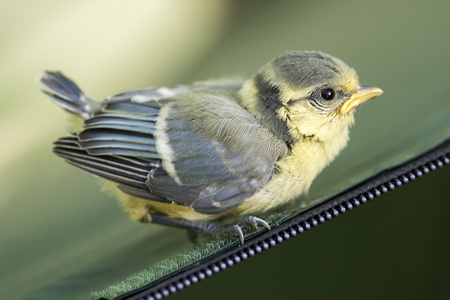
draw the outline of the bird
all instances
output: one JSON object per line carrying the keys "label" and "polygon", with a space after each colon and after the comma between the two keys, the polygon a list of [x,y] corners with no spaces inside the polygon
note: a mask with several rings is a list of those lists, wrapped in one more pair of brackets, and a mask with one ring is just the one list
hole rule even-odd
{"label": "bird", "polygon": [[[247,80],[239,79],[210,80],[184,85],[134,90],[108,97],[102,101],[96,101],[89,97],[70,79],[58,71],[45,71],[40,80],[45,94],[56,104],[72,114],[77,123],[74,131],[54,142],[53,152],[70,164],[91,174],[106,180],[108,186],[115,187],[126,211],[132,220],[145,223],[152,223],[186,229],[192,233],[214,238],[237,235],[244,244],[243,228],[263,226],[270,230],[270,225],[258,215],[282,205],[307,192],[316,176],[339,154],[349,141],[349,130],[354,122],[354,113],[361,104],[384,93],[379,87],[360,84],[356,71],[339,59],[319,51],[288,51],[272,59]],[[232,215],[238,220],[224,225],[223,220]]]}

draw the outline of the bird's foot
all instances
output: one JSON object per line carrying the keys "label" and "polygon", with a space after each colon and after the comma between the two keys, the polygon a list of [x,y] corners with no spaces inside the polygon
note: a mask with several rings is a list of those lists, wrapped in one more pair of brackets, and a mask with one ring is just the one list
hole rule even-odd
{"label": "bird's foot", "polygon": [[242,246],[244,243],[244,236],[242,228],[250,225],[256,229],[257,229],[260,224],[269,230],[271,229],[268,223],[264,220],[260,218],[252,216],[248,216],[248,217],[233,224],[223,225],[218,225],[214,223],[209,223],[204,233],[207,235],[215,237],[223,237],[230,234],[236,234],[239,238]]}
{"label": "bird's foot", "polygon": [[242,229],[243,228],[249,225],[257,229],[260,224],[269,230],[271,229],[268,223],[264,220],[258,217],[250,216],[231,224],[221,225],[211,222],[200,222],[181,219],[173,218],[160,214],[150,214],[150,222],[163,225],[187,229],[188,231],[188,236],[191,241],[196,242],[198,234],[210,237],[220,238],[232,234],[238,235],[242,246],[244,242],[244,235]]}

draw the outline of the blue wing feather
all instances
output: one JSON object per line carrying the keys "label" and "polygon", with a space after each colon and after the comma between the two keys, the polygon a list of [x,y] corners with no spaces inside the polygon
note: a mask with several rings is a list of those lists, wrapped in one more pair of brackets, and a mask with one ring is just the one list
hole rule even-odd
{"label": "blue wing feather", "polygon": [[[281,145],[264,144],[265,150],[254,145],[255,141],[264,140],[268,134],[248,112],[230,100],[205,97],[202,93],[194,100],[185,94],[180,98],[165,99],[162,95],[166,90],[158,91],[154,89],[128,92],[111,97],[101,103],[101,108],[85,121],[84,130],[72,136],[58,140],[55,144],[54,151],[70,163],[88,172],[117,183],[120,190],[133,196],[145,199],[188,206],[200,213],[213,214],[224,212],[240,204],[246,198],[256,192],[270,180],[275,161],[284,155],[286,151]],[[161,109],[168,103],[172,103],[163,129],[157,126],[157,119]],[[158,141],[162,134],[172,153],[158,153]],[[231,117],[236,119],[239,126],[239,131],[220,124]],[[165,169],[165,164],[169,160],[173,167],[172,174]],[[200,125],[205,115],[211,119],[203,121],[205,125]],[[186,88],[180,88],[177,92],[186,91]],[[134,103],[129,99],[139,99]],[[220,134],[213,128],[219,128]]]}
{"label": "blue wing feather", "polygon": [[125,116],[129,116],[134,114],[146,116],[157,116],[159,113],[160,105],[157,101],[152,101],[148,103],[135,103],[128,101],[123,101],[121,102],[109,102],[111,103],[106,102],[102,110],[99,114],[101,114],[105,112],[124,113]]}
{"label": "blue wing feather", "polygon": [[147,165],[133,163],[129,160],[125,160],[115,157],[92,156],[80,148],[76,136],[72,136],[70,137],[62,138],[55,142],[54,152],[60,156],[66,159],[67,162],[90,173],[117,183],[137,188],[146,189],[145,182],[149,172],[154,166],[147,163]]}

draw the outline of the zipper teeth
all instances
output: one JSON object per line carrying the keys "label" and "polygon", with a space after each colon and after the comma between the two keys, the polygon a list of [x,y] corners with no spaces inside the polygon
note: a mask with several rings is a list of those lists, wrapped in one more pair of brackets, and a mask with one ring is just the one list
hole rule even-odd
{"label": "zipper teeth", "polygon": [[428,173],[444,166],[450,163],[450,153],[447,153],[424,164],[372,188],[371,189],[338,204],[333,205],[329,208],[321,212],[312,215],[305,220],[293,224],[284,229],[265,238],[245,249],[239,250],[232,254],[198,270],[192,274],[183,276],[183,275],[174,282],[144,294],[140,294],[139,297],[131,299],[159,300],[164,298],[211,276],[259,253],[285,241],[312,228],[344,213],[396,188],[408,183]]}

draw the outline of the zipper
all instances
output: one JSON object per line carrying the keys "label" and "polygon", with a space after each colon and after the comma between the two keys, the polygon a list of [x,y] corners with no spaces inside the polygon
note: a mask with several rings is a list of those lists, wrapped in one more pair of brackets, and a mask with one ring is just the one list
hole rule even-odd
{"label": "zipper", "polygon": [[403,185],[408,183],[450,163],[450,139],[422,155],[399,166],[384,171],[348,190],[300,214],[272,229],[245,241],[244,245],[229,250],[225,252],[206,259],[202,262],[190,268],[185,269],[170,277],[160,280],[117,297],[116,299],[151,300],[159,300],[184,289],[215,274],[232,266],[297,235],[309,230],[314,227],[357,207]]}

